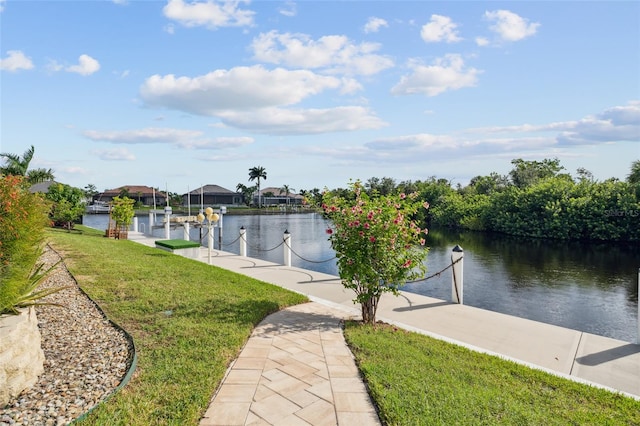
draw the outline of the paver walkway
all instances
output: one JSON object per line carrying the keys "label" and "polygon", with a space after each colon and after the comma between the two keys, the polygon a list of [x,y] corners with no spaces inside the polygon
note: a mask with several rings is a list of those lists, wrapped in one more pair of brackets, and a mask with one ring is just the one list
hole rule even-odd
{"label": "paver walkway", "polygon": [[340,322],[346,313],[312,302],[286,309],[268,316],[254,331],[247,344],[228,372],[201,422],[200,426],[223,425],[380,425],[378,417],[342,333]]}

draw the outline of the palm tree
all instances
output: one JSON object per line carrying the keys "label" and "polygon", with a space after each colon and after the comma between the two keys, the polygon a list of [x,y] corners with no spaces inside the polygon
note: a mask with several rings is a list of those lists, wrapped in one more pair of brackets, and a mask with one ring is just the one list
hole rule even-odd
{"label": "palm tree", "polygon": [[21,157],[15,154],[9,153],[0,153],[0,157],[4,159],[4,166],[0,167],[0,174],[11,175],[24,176],[29,183],[33,184],[54,179],[53,170],[40,168],[39,169],[29,170],[29,165],[34,155],[35,149],[32,144],[29,149],[27,149]]}
{"label": "palm tree", "polygon": [[640,183],[640,160],[635,160],[631,165],[631,170],[628,176],[627,177],[627,182],[631,184],[636,184]]}
{"label": "palm tree", "polygon": [[280,188],[280,192],[282,193],[284,192],[286,196],[286,203],[287,205],[290,204],[289,201],[289,196],[291,193],[291,192],[295,191],[295,189],[288,187],[290,186],[285,184]]}
{"label": "palm tree", "polygon": [[261,205],[260,183],[260,179],[267,179],[267,174],[265,168],[261,166],[257,166],[249,169],[249,181],[257,180],[258,200],[258,207],[262,206]]}

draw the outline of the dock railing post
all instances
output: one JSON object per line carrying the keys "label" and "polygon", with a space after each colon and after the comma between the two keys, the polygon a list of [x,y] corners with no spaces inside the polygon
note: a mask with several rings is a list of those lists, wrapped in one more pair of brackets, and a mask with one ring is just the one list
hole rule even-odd
{"label": "dock railing post", "polygon": [[133,218],[133,225],[132,223],[133,228],[133,232],[138,232],[139,225],[138,222],[138,218],[139,217],[135,216]]}
{"label": "dock railing post", "polygon": [[155,217],[153,211],[150,210],[149,213],[149,222],[148,235],[151,236],[153,235],[153,227],[155,223]]}
{"label": "dock railing post", "polygon": [[170,206],[166,206],[164,210],[165,214],[165,221],[166,219],[165,226],[165,239],[170,239],[170,221],[171,217],[172,209]]}
{"label": "dock railing post", "polygon": [[285,230],[284,235],[283,253],[284,255],[284,265],[290,267],[291,265],[291,238],[290,234],[288,230]]}
{"label": "dock railing post", "polygon": [[186,222],[183,222],[183,238],[184,240],[189,241],[190,239],[190,225],[188,221],[184,221]]}
{"label": "dock railing post", "polygon": [[453,265],[452,268],[452,299],[454,303],[463,304],[463,259],[464,253],[462,248],[457,244],[452,250],[451,261]]}
{"label": "dock railing post", "polygon": [[240,229],[240,256],[245,257],[247,256],[247,247],[246,234],[246,230],[243,225]]}

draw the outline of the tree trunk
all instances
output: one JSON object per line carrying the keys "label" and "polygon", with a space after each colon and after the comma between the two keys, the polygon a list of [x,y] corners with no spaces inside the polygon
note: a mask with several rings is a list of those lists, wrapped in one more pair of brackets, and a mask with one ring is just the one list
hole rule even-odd
{"label": "tree trunk", "polygon": [[376,314],[379,300],[381,296],[374,296],[365,301],[361,303],[362,317],[363,323],[368,324],[375,325],[376,321]]}

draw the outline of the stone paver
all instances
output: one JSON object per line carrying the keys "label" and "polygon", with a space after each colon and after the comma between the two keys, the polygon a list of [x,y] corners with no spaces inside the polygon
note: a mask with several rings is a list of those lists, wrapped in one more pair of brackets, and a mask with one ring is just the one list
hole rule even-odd
{"label": "stone paver", "polygon": [[354,425],[366,426],[380,424],[377,414],[360,376],[352,355],[345,342],[340,323],[346,313],[312,302],[286,309],[268,316],[254,331],[248,342],[228,372],[201,422],[200,426],[267,425]]}

